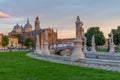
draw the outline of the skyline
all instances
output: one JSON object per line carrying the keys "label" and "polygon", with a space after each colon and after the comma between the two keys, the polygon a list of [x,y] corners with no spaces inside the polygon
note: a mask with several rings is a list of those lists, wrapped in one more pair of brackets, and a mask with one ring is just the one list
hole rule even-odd
{"label": "skyline", "polygon": [[[120,8],[119,10],[120,4],[119,6],[120,1],[118,0],[116,0],[108,2],[108,0],[65,0],[67,1],[61,0],[21,0],[0,0],[0,33],[4,33],[5,34],[13,30],[11,29],[16,25],[17,21],[20,25],[22,25],[23,27],[27,20],[27,18],[29,18],[32,25],[34,28],[34,23],[36,15],[37,16],[40,18],[41,28],[54,27],[52,28],[58,29],[59,33],[59,38],[70,38],[75,37],[75,25],[76,17],[79,16],[80,16],[81,20],[84,24],[83,29],[84,27],[85,31],[89,28],[99,26],[100,28],[100,30],[104,32],[105,37],[107,37],[107,34],[110,33],[110,30],[116,28],[120,25]],[[63,34],[64,32],[64,36]]]}

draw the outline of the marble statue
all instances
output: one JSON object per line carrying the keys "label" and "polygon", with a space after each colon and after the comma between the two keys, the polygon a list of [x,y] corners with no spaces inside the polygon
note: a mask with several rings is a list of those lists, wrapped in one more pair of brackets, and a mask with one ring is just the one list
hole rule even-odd
{"label": "marble statue", "polygon": [[44,42],[48,43],[48,35],[47,30],[45,30],[44,35]]}
{"label": "marble statue", "polygon": [[50,55],[50,52],[48,46],[49,48],[48,39],[48,34],[47,30],[45,30],[44,35],[44,54],[46,55]]}
{"label": "marble statue", "polygon": [[86,43],[87,43],[87,39],[84,35],[84,41],[83,52],[86,53],[87,52],[87,48]]}
{"label": "marble statue", "polygon": [[82,39],[83,35],[84,29],[82,28],[83,24],[80,20],[80,18],[81,17],[77,16],[77,21],[75,22],[76,26],[76,38],[78,39]]}
{"label": "marble statue", "polygon": [[36,34],[36,49],[34,53],[38,54],[42,54],[42,53],[40,49],[39,36],[40,35]]}
{"label": "marble statue", "polygon": [[109,47],[110,45],[109,53],[115,53],[115,49],[114,48],[115,46],[113,40],[113,33],[111,31],[109,38]]}
{"label": "marble statue", "polygon": [[110,35],[109,40],[110,38],[110,43],[113,43],[113,33],[111,31]]}
{"label": "marble statue", "polygon": [[44,55],[44,44],[42,39],[41,42],[41,51]]}
{"label": "marble statue", "polygon": [[82,26],[83,24],[80,20],[79,16],[77,16],[76,27],[76,38],[73,42],[74,44],[74,48],[73,52],[71,56],[71,59],[72,61],[76,61],[80,59],[84,59],[85,57],[85,56],[82,51],[82,42],[83,30]]}
{"label": "marble statue", "polygon": [[92,47],[91,51],[92,53],[96,53],[95,44],[95,35],[93,35],[92,38]]}

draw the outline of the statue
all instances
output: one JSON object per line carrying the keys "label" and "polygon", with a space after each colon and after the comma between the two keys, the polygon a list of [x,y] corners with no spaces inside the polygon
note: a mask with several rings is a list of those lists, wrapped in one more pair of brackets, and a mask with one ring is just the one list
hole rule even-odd
{"label": "statue", "polygon": [[47,30],[45,30],[44,35],[44,46],[43,44],[44,50],[44,54],[46,55],[50,55],[50,52],[48,46],[49,48],[48,39],[48,34]]}
{"label": "statue", "polygon": [[109,39],[110,43],[113,43],[113,33],[111,31]]}
{"label": "statue", "polygon": [[93,35],[92,38],[92,45],[96,44],[95,43],[95,35]]}
{"label": "statue", "polygon": [[44,41],[45,43],[48,42],[48,35],[47,30],[45,30],[44,35]]}
{"label": "statue", "polygon": [[115,53],[115,47],[114,49],[115,46],[113,40],[113,33],[111,32],[109,36],[109,45],[108,45],[110,49],[109,48],[109,53]]}
{"label": "statue", "polygon": [[84,35],[84,41],[83,52],[86,53],[87,52],[87,48],[86,43],[87,43],[87,39]]}
{"label": "statue", "polygon": [[77,21],[75,22],[76,24],[76,38],[78,39],[82,39],[83,37],[83,35],[84,29],[82,28],[83,24],[80,20],[80,18],[81,17],[77,16]]}
{"label": "statue", "polygon": [[41,49],[41,52],[44,53],[44,49],[43,40],[41,40],[41,47],[40,45]]}
{"label": "statue", "polygon": [[91,52],[96,53],[95,44],[95,35],[93,35],[92,38],[92,48]]}
{"label": "statue", "polygon": [[36,48],[35,53],[39,54],[43,54],[42,53],[40,49],[39,36],[40,35],[36,34]]}
{"label": "statue", "polygon": [[79,16],[77,16],[76,27],[76,38],[73,42],[74,44],[74,48],[73,52],[71,56],[71,60],[74,61],[76,61],[80,59],[84,59],[85,57],[85,56],[82,51],[82,44],[83,32],[84,32],[83,27],[82,29],[83,24],[80,20]]}

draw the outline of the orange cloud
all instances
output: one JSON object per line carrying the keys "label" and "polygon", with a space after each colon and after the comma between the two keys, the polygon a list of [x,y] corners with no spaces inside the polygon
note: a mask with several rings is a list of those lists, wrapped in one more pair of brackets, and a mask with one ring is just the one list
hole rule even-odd
{"label": "orange cloud", "polygon": [[5,13],[1,12],[0,13],[0,18],[11,18],[13,17]]}

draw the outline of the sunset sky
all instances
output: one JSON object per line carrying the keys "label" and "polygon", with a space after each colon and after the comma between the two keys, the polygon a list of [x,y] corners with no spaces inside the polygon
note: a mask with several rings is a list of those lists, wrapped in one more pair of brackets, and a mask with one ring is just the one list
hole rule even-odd
{"label": "sunset sky", "polygon": [[108,33],[109,33],[112,28],[118,28],[116,27],[120,25],[120,0],[0,0],[0,33],[2,33],[6,34],[11,31],[14,25],[15,25],[18,21],[19,25],[23,25],[27,22],[26,21],[28,17],[30,19],[30,23],[34,26],[35,17],[38,16],[39,16],[41,23],[41,28],[53,27],[54,29],[58,29],[59,34],[59,38],[70,38],[75,37],[75,26],[76,16],[80,15],[81,20],[84,24],[83,28],[84,26],[85,31],[90,27],[97,26],[101,27],[100,28],[104,33],[104,34],[106,38]]}

